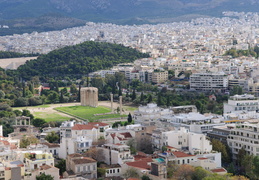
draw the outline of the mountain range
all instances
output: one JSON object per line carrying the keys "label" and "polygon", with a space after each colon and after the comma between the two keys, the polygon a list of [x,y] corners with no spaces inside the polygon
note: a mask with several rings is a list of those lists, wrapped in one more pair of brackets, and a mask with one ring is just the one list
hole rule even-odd
{"label": "mountain range", "polygon": [[[25,20],[29,18],[37,18],[41,16],[45,16],[47,14],[57,14],[67,18],[73,18],[73,20],[69,20],[69,22],[78,20],[98,22],[109,22],[119,24],[133,24],[156,23],[189,20],[198,17],[202,17],[221,16],[223,11],[231,11],[258,12],[259,0],[0,0],[0,25],[4,23],[11,26],[14,24],[13,18],[15,19],[17,25],[17,20]],[[78,24],[78,22],[74,24]]]}

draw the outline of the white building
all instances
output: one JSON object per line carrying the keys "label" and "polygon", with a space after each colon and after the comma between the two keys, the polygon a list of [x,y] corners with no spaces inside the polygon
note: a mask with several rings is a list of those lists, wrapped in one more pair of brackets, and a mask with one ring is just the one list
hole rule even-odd
{"label": "white building", "polygon": [[227,140],[228,144],[231,149],[233,154],[233,158],[235,159],[237,154],[238,154],[239,150],[243,147],[248,154],[252,155],[259,156],[259,133],[258,135],[259,129],[259,125],[257,124],[253,124],[243,123],[245,124],[236,125],[236,127],[232,129],[229,135]]}
{"label": "white building", "polygon": [[192,89],[204,91],[215,90],[220,90],[227,89],[228,87],[228,76],[224,74],[226,73],[221,72],[215,73],[210,72],[208,73],[195,73],[190,76],[190,88]]}
{"label": "white building", "polygon": [[132,155],[131,157],[130,147],[126,145],[120,144],[104,144],[102,148],[101,149],[103,150],[104,156],[105,157],[104,162],[109,165],[114,164],[124,164],[126,162],[130,162],[134,161],[134,159]]}
{"label": "white building", "polygon": [[134,113],[135,122],[137,123],[141,123],[145,121],[155,121],[165,115],[172,115],[173,113],[173,111],[169,109],[166,109],[158,107],[157,104],[154,103],[150,103],[146,105],[148,106],[139,106],[138,111],[137,109]]}
{"label": "white building", "polygon": [[227,103],[224,103],[224,114],[227,113],[237,112],[250,111],[257,111],[259,108],[259,100],[253,95],[246,94],[242,95],[236,95],[232,96],[229,98]]}
{"label": "white building", "polygon": [[190,112],[192,113],[180,114],[176,114],[178,115],[163,117],[165,118],[175,126],[178,127],[184,127],[190,130],[190,132],[201,133],[207,133],[207,132],[212,130],[214,126],[223,126],[225,123],[220,122],[223,120],[222,117],[215,117],[211,115],[207,116],[206,116],[199,113]]}
{"label": "white building", "polygon": [[84,124],[73,124],[73,127],[67,128],[61,128],[62,132],[64,137],[61,138],[60,147],[60,153],[59,157],[64,159],[66,158],[68,154],[79,153],[86,151],[91,147],[93,142],[98,140],[100,137],[104,137],[105,135],[104,134],[105,130],[109,128],[109,124],[104,123],[100,122],[90,122],[92,123]]}
{"label": "white building", "polygon": [[205,135],[203,134],[199,134],[190,132],[189,130],[182,127],[178,130],[164,132],[162,132],[163,144],[165,146],[171,146],[178,149],[187,150],[192,154],[199,153],[206,153],[211,152],[212,148],[212,145],[211,145],[209,140],[207,140]]}

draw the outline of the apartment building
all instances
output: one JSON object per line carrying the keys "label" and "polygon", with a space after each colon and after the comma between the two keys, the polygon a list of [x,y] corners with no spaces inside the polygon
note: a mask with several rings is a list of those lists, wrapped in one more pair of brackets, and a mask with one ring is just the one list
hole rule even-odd
{"label": "apartment building", "polygon": [[65,177],[73,178],[77,176],[81,176],[88,179],[96,179],[97,177],[97,161],[89,157],[84,157],[80,154],[76,153],[75,154],[71,154],[67,156],[66,161],[66,171],[64,174]]}
{"label": "apartment building", "polygon": [[104,162],[109,165],[114,164],[122,164],[126,162],[130,162],[134,161],[133,156],[131,156],[130,149],[130,147],[126,145],[122,144],[104,144],[102,148],[101,149],[103,150],[104,156],[105,157]]}
{"label": "apartment building", "polygon": [[200,134],[189,132],[189,130],[182,127],[178,130],[163,132],[162,133],[162,138],[164,147],[165,146],[171,146],[178,149],[187,150],[192,154],[201,153],[207,153],[211,151],[212,149],[212,145],[211,145],[209,140],[207,140],[205,135],[204,134]]}
{"label": "apartment building", "polygon": [[259,108],[259,102],[258,97],[257,99],[254,95],[244,94],[242,95],[236,95],[232,96],[229,98],[227,103],[224,103],[224,114],[227,113],[235,112],[252,111],[257,111]]}
{"label": "apartment building", "polygon": [[154,70],[154,72],[152,74],[152,83],[153,83],[157,84],[166,82],[168,79],[168,71]]}
{"label": "apartment building", "polygon": [[245,124],[240,124],[236,125],[236,127],[232,129],[227,139],[227,142],[232,151],[233,155],[233,158],[236,159],[236,156],[241,148],[243,147],[248,154],[252,155],[259,156],[259,133],[258,135],[259,130],[259,126],[256,124],[249,124],[243,123]]}
{"label": "apartment building", "polygon": [[216,73],[212,72],[209,72],[205,73],[195,73],[190,76],[190,88],[193,89],[200,91],[221,90],[224,90],[228,88],[228,76],[224,74],[226,73],[220,72]]}

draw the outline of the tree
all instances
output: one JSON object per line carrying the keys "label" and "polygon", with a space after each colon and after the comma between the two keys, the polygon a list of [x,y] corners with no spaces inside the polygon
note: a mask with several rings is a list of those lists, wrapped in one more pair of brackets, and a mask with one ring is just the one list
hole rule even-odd
{"label": "tree", "polygon": [[45,173],[40,174],[42,175],[36,176],[36,180],[54,180],[54,177],[50,175],[46,175]]}
{"label": "tree", "polygon": [[91,147],[89,150],[84,153],[84,156],[93,158],[94,159],[99,162],[103,161],[105,157],[104,156],[103,150],[99,148],[95,147]]}
{"label": "tree", "polygon": [[48,133],[46,137],[45,136],[45,140],[46,140],[50,143],[57,142],[59,140],[59,136],[53,131],[49,133]]}
{"label": "tree", "polygon": [[242,159],[246,154],[246,152],[244,147],[243,147],[238,151],[237,158],[237,163],[240,168],[241,166]]}
{"label": "tree", "polygon": [[173,161],[169,161],[167,165],[167,176],[168,178],[172,178],[174,175],[179,166],[180,165],[178,165]]}
{"label": "tree", "polygon": [[18,107],[21,106],[27,106],[28,104],[28,98],[22,97],[18,97],[20,98],[15,99],[14,105]]}
{"label": "tree", "polygon": [[212,149],[216,151],[221,152],[221,156],[222,160],[223,163],[227,163],[227,164],[231,162],[232,162],[231,154],[230,149],[226,146],[228,145],[223,144],[223,143],[216,139],[212,139],[211,142],[212,145]]}
{"label": "tree", "polygon": [[47,97],[50,103],[55,103],[59,101],[59,94],[55,91],[49,91],[48,96]]}
{"label": "tree", "polygon": [[152,101],[152,96],[153,95],[149,94],[148,99],[148,103],[151,103]]}
{"label": "tree", "polygon": [[64,102],[64,98],[62,90],[60,93],[59,102],[62,103]]}
{"label": "tree", "polygon": [[136,99],[136,93],[134,88],[131,98],[132,98],[132,101]]}
{"label": "tree", "polygon": [[212,174],[214,175],[208,176],[202,179],[203,180],[225,180],[230,179],[225,176],[220,175],[216,174]]}
{"label": "tree", "polygon": [[140,178],[143,180],[151,180],[151,179],[148,175],[144,175]]}
{"label": "tree", "polygon": [[130,148],[131,154],[136,154],[137,150],[136,149],[136,143],[135,139],[131,138],[133,139],[128,140],[127,145],[131,147]]}
{"label": "tree", "polygon": [[5,95],[4,91],[0,90],[0,99],[2,99],[6,96]]}
{"label": "tree", "polygon": [[144,101],[144,95],[142,91],[141,93],[140,99],[140,103],[142,103],[143,105]]}
{"label": "tree", "polygon": [[251,179],[259,179],[256,176],[256,174],[254,174],[254,169],[257,167],[255,167],[253,162],[254,160],[254,156],[252,155],[247,154],[242,158],[241,163],[241,167],[243,167],[245,172],[245,176],[246,175]]}
{"label": "tree", "polygon": [[192,180],[200,180],[212,174],[210,172],[206,170],[201,167],[195,167],[195,168],[194,172],[192,176]]}
{"label": "tree", "polygon": [[70,87],[70,93],[75,94],[77,93],[77,88],[75,84],[72,84]]}
{"label": "tree", "polygon": [[123,177],[127,179],[130,178],[139,178],[139,175],[136,169],[132,168],[128,168],[123,175]]}
{"label": "tree", "polygon": [[132,123],[132,116],[130,112],[128,115],[127,121],[128,119],[128,123]]}
{"label": "tree", "polygon": [[195,171],[193,166],[186,164],[182,164],[184,165],[179,166],[179,169],[178,167],[174,174],[174,177],[179,180],[192,180],[192,175],[193,177],[194,171]]}
{"label": "tree", "polygon": [[36,118],[32,120],[32,125],[36,127],[43,127],[43,126],[46,122],[44,119],[40,118]]}
{"label": "tree", "polygon": [[59,161],[58,162],[55,166],[55,167],[59,168],[59,174],[61,177],[66,170],[66,160],[64,159],[62,159]]}
{"label": "tree", "polygon": [[162,100],[161,93],[159,93],[157,97],[157,105],[160,106],[162,105]]}
{"label": "tree", "polygon": [[259,157],[257,156],[255,156],[253,160],[254,168],[255,166],[254,170],[254,174],[258,177],[259,177],[259,167],[258,169],[259,165]]}
{"label": "tree", "polygon": [[29,137],[25,136],[21,139],[20,144],[20,148],[27,148],[27,146],[31,144],[35,144],[39,142],[39,140],[35,137]]}
{"label": "tree", "polygon": [[233,176],[229,179],[234,180],[249,180],[249,179],[243,176]]}
{"label": "tree", "polygon": [[104,177],[106,172],[106,169],[104,168],[99,168],[98,166],[97,171],[97,176],[100,177]]}
{"label": "tree", "polygon": [[31,97],[27,100],[30,102],[28,102],[30,106],[40,105],[43,104],[42,99],[39,97]]}

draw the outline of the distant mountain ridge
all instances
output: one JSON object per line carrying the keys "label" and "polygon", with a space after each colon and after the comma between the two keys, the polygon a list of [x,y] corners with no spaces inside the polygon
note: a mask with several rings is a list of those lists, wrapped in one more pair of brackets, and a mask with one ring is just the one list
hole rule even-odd
{"label": "distant mountain ridge", "polygon": [[[199,17],[221,16],[223,11],[231,11],[258,12],[259,0],[0,0],[0,25],[8,25],[10,29],[0,29],[0,35],[4,35],[16,33],[20,33],[36,31],[40,32],[43,31],[58,30],[70,27],[84,25],[86,21],[101,22],[106,22],[120,24],[138,24],[163,23],[175,21],[184,21]],[[57,14],[61,17],[54,16],[48,14]],[[49,16],[46,18],[46,13]]]}
{"label": "distant mountain ridge", "polygon": [[59,13],[71,17],[92,21],[116,21],[135,18],[143,18],[147,19],[162,18],[170,18],[188,14],[211,15],[220,15],[222,11],[258,11],[259,0],[186,0],[126,0],[128,1],[120,0],[0,0],[0,18],[4,19],[8,19],[39,16],[48,13]]}

